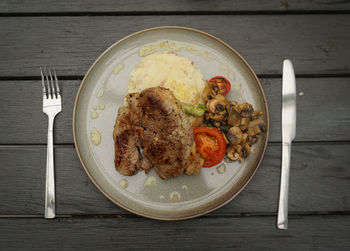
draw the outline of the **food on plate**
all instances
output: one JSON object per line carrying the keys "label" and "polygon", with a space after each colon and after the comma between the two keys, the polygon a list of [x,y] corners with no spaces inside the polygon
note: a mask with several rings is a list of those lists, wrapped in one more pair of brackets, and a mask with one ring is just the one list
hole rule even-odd
{"label": "food on plate", "polygon": [[226,96],[229,92],[231,88],[231,85],[229,81],[225,77],[221,76],[217,76],[212,78],[208,81],[212,84],[212,88],[216,90],[217,90],[218,94],[220,94]]}
{"label": "food on plate", "polygon": [[131,73],[128,85],[128,93],[140,92],[148,88],[159,86],[167,88],[172,91],[177,100],[183,103],[196,106],[200,103],[203,103],[203,98],[202,94],[207,84],[203,79],[202,73],[196,68],[192,61],[187,58],[179,56],[175,54],[166,52],[162,52],[149,55],[142,60]]}
{"label": "food on plate", "polygon": [[127,106],[120,107],[114,128],[115,152],[115,166],[118,171],[125,175],[133,175],[139,170],[149,171],[152,166],[161,178],[166,179],[170,177],[175,177],[184,172],[189,175],[199,173],[204,161],[197,152],[193,136],[193,130],[190,122],[178,101],[170,90],[163,87],[152,87],[139,92],[127,95]]}
{"label": "food on plate", "polygon": [[186,113],[193,116],[200,117],[204,115],[205,110],[206,109],[201,106],[203,104],[200,104],[197,106],[190,105],[183,103],[181,105],[183,109],[185,112]]}
{"label": "food on plate", "polygon": [[203,167],[210,167],[219,164],[222,160],[225,154],[226,150],[226,143],[225,139],[223,135],[217,128],[213,127],[208,127],[202,126],[194,128],[194,137],[197,149],[200,154],[204,159]]}
{"label": "food on plate", "polygon": [[239,104],[236,102],[227,100],[220,91],[221,89],[217,87],[215,82],[210,82],[211,88],[212,90],[208,93],[207,109],[204,115],[204,123],[218,128],[225,136],[227,144],[226,153],[228,160],[234,161],[239,159],[242,163],[247,158],[251,151],[251,147],[256,143],[260,134],[266,130],[264,121],[258,118],[263,114],[261,111],[255,111],[252,105],[248,103]]}
{"label": "food on plate", "polygon": [[[213,77],[208,81],[204,81],[202,74],[189,59],[167,52],[163,52],[150,55],[144,58],[131,73],[124,107],[119,108],[114,128],[113,135],[115,146],[115,167],[121,174],[129,176],[135,174],[139,169],[147,172],[153,167],[159,176],[164,179],[177,176],[183,173],[190,175],[199,173],[202,167],[211,167],[220,164],[225,156],[231,161],[236,160],[244,161],[251,152],[251,148],[257,141],[260,134],[265,131],[265,122],[258,118],[262,115],[262,111],[254,111],[253,106],[248,103],[239,104],[226,98],[231,89],[230,81],[222,76]],[[220,168],[220,173],[224,173],[225,168]],[[148,184],[153,184],[150,180]]]}

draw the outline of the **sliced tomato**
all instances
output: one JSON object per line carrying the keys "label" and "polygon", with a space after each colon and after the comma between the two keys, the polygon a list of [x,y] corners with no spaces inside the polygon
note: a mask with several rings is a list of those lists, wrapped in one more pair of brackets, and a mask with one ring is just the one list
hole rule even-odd
{"label": "sliced tomato", "polygon": [[229,80],[222,76],[216,76],[212,78],[209,81],[217,86],[219,90],[219,94],[221,94],[225,96],[228,94],[231,88],[231,84],[230,84]]}
{"label": "sliced tomato", "polygon": [[194,130],[194,138],[196,145],[197,150],[204,159],[203,167],[211,167],[220,163],[224,157],[226,150],[226,142],[221,132],[215,127],[195,127]]}

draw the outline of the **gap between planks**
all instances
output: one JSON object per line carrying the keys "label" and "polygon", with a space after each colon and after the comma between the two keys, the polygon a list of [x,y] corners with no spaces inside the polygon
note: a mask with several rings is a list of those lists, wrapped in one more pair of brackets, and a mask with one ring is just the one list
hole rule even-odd
{"label": "gap between planks", "polygon": [[350,10],[287,10],[265,11],[258,10],[254,11],[132,11],[110,12],[94,12],[90,11],[76,12],[20,12],[4,13],[0,13],[0,17],[41,17],[52,16],[56,17],[63,16],[157,16],[170,15],[174,16],[181,15],[193,15],[191,16],[200,15],[306,15],[304,14],[313,15],[317,15],[321,14],[323,15],[346,14],[350,14]]}
{"label": "gap between planks", "polygon": [[[260,212],[250,213],[246,212],[236,213],[220,213],[216,214],[214,213],[203,215],[198,218],[220,218],[222,217],[231,218],[252,217],[250,218],[271,217],[276,217],[278,213],[270,213]],[[56,218],[145,218],[132,213],[127,213],[125,214],[95,214],[73,215],[56,215]],[[343,216],[350,216],[350,211],[312,211],[308,212],[289,212],[289,218],[307,217],[328,215]],[[38,218],[40,219],[45,217],[42,215],[0,215],[0,219],[15,218]]]}

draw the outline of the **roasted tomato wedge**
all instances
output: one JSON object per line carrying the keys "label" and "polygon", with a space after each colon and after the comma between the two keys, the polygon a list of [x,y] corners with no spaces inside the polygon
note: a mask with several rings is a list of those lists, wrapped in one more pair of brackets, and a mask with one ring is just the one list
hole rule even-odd
{"label": "roasted tomato wedge", "polygon": [[226,142],[221,132],[217,128],[213,127],[195,127],[194,130],[194,138],[196,145],[197,149],[200,154],[204,159],[203,167],[211,167],[220,163],[224,157],[226,150]]}
{"label": "roasted tomato wedge", "polygon": [[217,76],[212,78],[208,81],[210,82],[217,86],[219,90],[218,93],[223,95],[226,96],[229,92],[231,88],[231,84],[230,84],[229,80],[222,76]]}

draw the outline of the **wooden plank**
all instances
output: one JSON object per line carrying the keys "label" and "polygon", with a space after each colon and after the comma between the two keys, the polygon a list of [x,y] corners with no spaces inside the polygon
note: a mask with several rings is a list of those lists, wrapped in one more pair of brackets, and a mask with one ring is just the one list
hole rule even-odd
{"label": "wooden plank", "polygon": [[[297,87],[298,93],[302,93],[302,96],[298,96],[297,119],[297,141],[341,141],[350,140],[350,100],[347,95],[350,91],[349,78],[316,78],[314,79],[297,79]],[[0,81],[0,113],[2,118],[0,121],[0,144],[46,144],[47,130],[47,117],[42,111],[42,107],[41,86],[40,81]],[[81,81],[60,81],[62,86],[63,98],[63,111],[57,116],[54,131],[54,139],[56,144],[72,144],[72,114],[75,97]],[[270,111],[271,126],[270,135],[270,141],[281,141],[281,79],[262,79],[262,84],[266,94]],[[322,122],[322,126],[318,125]]]}
{"label": "wooden plank", "polygon": [[[350,211],[349,200],[350,180],[350,158],[348,154],[350,147],[350,143],[306,144],[300,143],[293,145],[291,170],[289,210],[291,214],[309,212]],[[44,196],[46,148],[17,148],[0,148],[1,177],[0,190],[0,215],[44,215]],[[115,205],[102,195],[94,186],[85,173],[79,161],[74,148],[55,148],[56,164],[56,187],[57,211],[58,215],[111,214],[125,214],[128,213]],[[269,144],[262,165],[248,186],[231,202],[222,208],[212,213],[214,215],[248,213],[266,213],[273,214],[277,212],[277,206],[280,175],[281,153],[281,144]]]}
{"label": "wooden plank", "polygon": [[169,11],[173,12],[180,11],[188,11],[192,12],[197,11],[235,11],[298,11],[312,11],[319,10],[326,11],[335,10],[342,11],[350,9],[350,5],[348,1],[333,1],[329,0],[313,1],[309,1],[287,0],[289,1],[253,0],[248,2],[243,0],[238,1],[222,0],[218,2],[209,0],[193,1],[180,0],[176,1],[170,0],[144,1],[138,0],[131,1],[125,0],[114,1],[110,0],[104,0],[96,2],[92,0],[88,1],[70,1],[66,0],[60,1],[49,1],[45,0],[29,2],[18,0],[5,0],[0,3],[0,13],[42,13],[40,12],[51,13],[78,12],[90,12],[94,13],[103,12],[115,12],[120,13],[127,12],[156,12]]}
{"label": "wooden plank", "polygon": [[[41,81],[6,81],[0,82],[0,111],[1,115],[0,126],[0,144],[46,144],[47,140],[47,132],[48,118],[42,111],[42,90]],[[76,94],[80,85],[80,81],[59,81],[61,87],[62,97],[62,112],[57,115],[55,119],[54,130],[54,143],[61,144],[73,144],[72,127],[73,108]]]}
{"label": "wooden plank", "polygon": [[64,218],[52,220],[36,219],[1,219],[0,236],[0,248],[8,250],[21,250],[25,249],[46,250],[104,250],[113,249],[132,250],[136,249],[169,250],[185,250],[217,250],[317,250],[349,250],[350,246],[350,224],[349,215],[344,216],[303,216],[290,218],[288,231],[277,230],[275,226],[276,217],[245,217],[241,218],[213,217],[174,222],[166,222],[150,220],[139,218]]}
{"label": "wooden plank", "polygon": [[208,15],[176,15],[168,16],[89,16],[73,17],[69,16],[61,17],[5,17],[1,19],[0,33],[3,37],[0,41],[0,77],[13,76],[38,76],[38,68],[47,65],[55,65],[62,75],[84,75],[96,58],[110,45],[129,34],[150,27],[166,25],[188,26],[208,32],[224,40],[244,56],[258,74],[281,74],[283,58],[289,58],[294,62],[296,74],[350,74],[350,51],[348,47],[350,40],[350,15]]}

